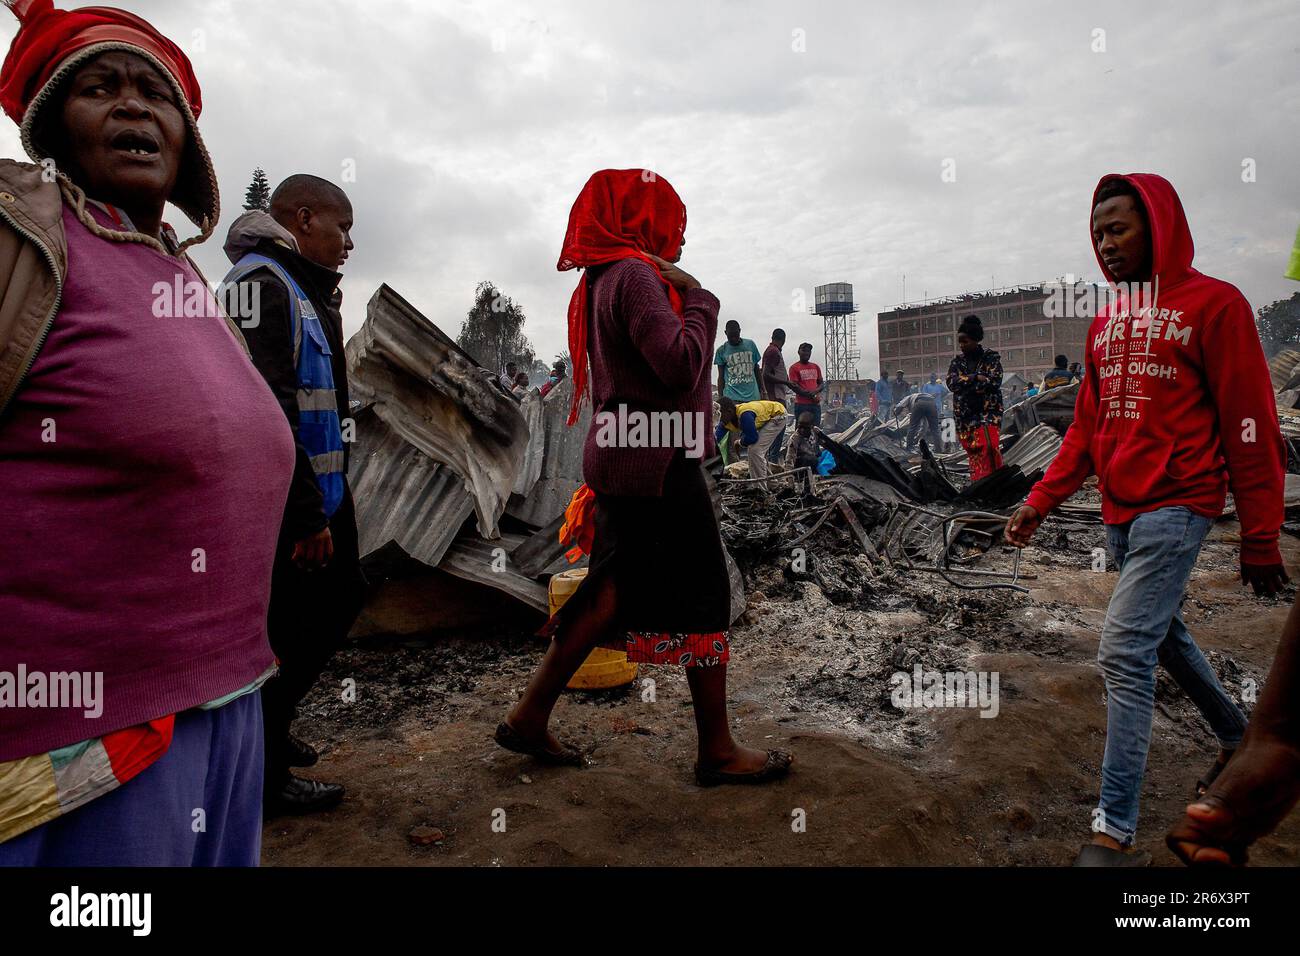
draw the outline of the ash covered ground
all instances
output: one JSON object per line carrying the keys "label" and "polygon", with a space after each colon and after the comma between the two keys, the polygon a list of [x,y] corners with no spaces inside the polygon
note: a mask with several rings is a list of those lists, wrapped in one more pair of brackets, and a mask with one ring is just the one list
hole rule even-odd
{"label": "ash covered ground", "polygon": [[[745,577],[748,608],[732,632],[730,691],[737,737],[755,746],[784,746],[796,754],[791,777],[769,787],[701,789],[693,781],[694,728],[689,695],[680,668],[642,668],[636,684],[615,691],[567,693],[556,711],[556,733],[586,750],[592,766],[581,770],[546,768],[495,747],[490,736],[544,651],[544,643],[527,632],[443,635],[349,644],[305,702],[297,730],[323,749],[321,764],[307,774],[346,784],[349,798],[330,814],[271,820],[264,832],[264,861],[269,864],[515,865],[520,864],[1065,865],[1085,840],[1097,793],[1105,725],[1105,691],[1094,657],[1115,570],[1093,571],[1105,535],[1099,523],[1049,518],[1019,562],[1029,592],[958,589],[932,573],[900,569],[863,551],[850,524],[838,513],[805,541],[806,560],[796,567],[784,531],[770,541],[729,542]],[[1262,685],[1294,592],[1270,600],[1250,596],[1236,581],[1237,524],[1225,519],[1213,527],[1191,581],[1184,617],[1229,692],[1250,712],[1249,681]],[[1190,702],[1161,670],[1139,838],[1160,866],[1175,864],[1162,841],[1217,751],[1212,734]],[[901,709],[891,701],[892,674],[921,670],[998,672],[998,716],[983,719],[976,708]],[[1255,865],[1295,865],[1300,848],[1300,823],[1293,819],[1251,853]],[[746,490],[724,499],[731,515],[801,507],[788,491],[772,505]],[[869,502],[853,508],[874,547],[884,530]],[[997,545],[977,565],[1010,572],[1012,552]],[[1284,558],[1295,561],[1297,542],[1283,535]],[[1087,504],[1096,492],[1085,489],[1072,503]],[[343,699],[348,681],[355,682],[355,701]]]}

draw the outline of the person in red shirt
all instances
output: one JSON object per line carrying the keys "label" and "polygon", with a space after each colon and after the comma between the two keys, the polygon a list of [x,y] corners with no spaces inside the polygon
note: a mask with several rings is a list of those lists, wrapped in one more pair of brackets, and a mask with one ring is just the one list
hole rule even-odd
{"label": "person in red shirt", "polygon": [[799,361],[789,367],[789,380],[795,393],[794,414],[797,422],[803,413],[811,414],[814,426],[819,426],[821,419],[821,405],[820,396],[826,387],[821,368],[810,361],[813,347],[810,343],[800,343],[798,349]]}
{"label": "person in red shirt", "polygon": [[1181,202],[1171,184],[1154,173],[1103,176],[1092,199],[1091,229],[1096,255],[1116,297],[1092,322],[1085,345],[1085,368],[1073,422],[1051,467],[1007,524],[1007,540],[1024,547],[1045,515],[1076,491],[1090,474],[1098,475],[1108,547],[1120,572],[1100,638],[1098,660],[1105,677],[1108,716],[1100,802],[1093,814],[1093,842],[1082,849],[1075,865],[1144,865],[1150,855],[1130,852],[1151,731],[1156,663],[1161,663],[1195,703],[1219,739],[1222,753],[1199,786],[1208,787],[1243,737],[1245,717],[1220,684],[1182,621],[1180,603],[1203,539],[1232,489],[1241,526],[1241,578],[1259,593],[1275,593],[1288,581],[1278,548],[1285,456],[1268,369],[1248,303],[1236,287],[1192,269],[1193,243]]}

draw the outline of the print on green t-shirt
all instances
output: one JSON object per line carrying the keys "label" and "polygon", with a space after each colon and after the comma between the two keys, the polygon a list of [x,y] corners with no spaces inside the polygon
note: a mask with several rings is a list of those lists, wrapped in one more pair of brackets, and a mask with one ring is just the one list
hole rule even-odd
{"label": "print on green t-shirt", "polygon": [[755,373],[755,366],[761,358],[758,348],[752,340],[742,338],[736,347],[725,341],[715,352],[714,364],[725,368],[725,374],[723,394],[737,402],[754,401],[760,398],[759,386]]}

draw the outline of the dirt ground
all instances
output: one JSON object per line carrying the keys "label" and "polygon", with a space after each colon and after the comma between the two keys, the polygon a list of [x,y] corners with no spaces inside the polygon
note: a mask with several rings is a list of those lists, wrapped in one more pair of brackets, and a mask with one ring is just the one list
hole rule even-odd
{"label": "dirt ground", "polygon": [[[693,781],[694,727],[687,685],[679,668],[643,668],[635,685],[618,691],[568,693],[557,709],[556,734],[589,752],[588,769],[547,768],[496,747],[490,736],[545,649],[541,640],[522,633],[357,642],[340,653],[307,702],[297,730],[322,747],[322,762],[305,774],[347,785],[348,799],[331,813],[271,820],[264,829],[263,863],[270,865],[1066,865],[1086,838],[1097,795],[1105,725],[1104,687],[1095,660],[1098,631],[1116,574],[1091,571],[1092,549],[1103,543],[1101,526],[1066,530],[1049,519],[1022,561],[1021,572],[1038,575],[1028,596],[1006,591],[960,591],[920,574],[872,577],[862,558],[814,554],[823,575],[846,584],[828,595],[808,577],[769,564],[749,572],[750,609],[733,632],[729,680],[736,736],[751,745],[790,749],[797,759],[789,779],[766,787],[701,789]],[[1210,531],[1183,610],[1189,627],[1234,697],[1250,679],[1262,684],[1294,592],[1272,600],[1250,596],[1235,579],[1237,524],[1224,520]],[[1207,725],[1162,671],[1138,839],[1160,865],[1176,865],[1162,841],[1217,751]],[[998,671],[1001,709],[991,720],[974,709],[899,710],[891,704],[889,676],[918,662],[928,669]],[[1251,852],[1255,866],[1300,863],[1300,817],[1295,816]],[[1283,534],[1286,563],[1296,567],[1300,544]],[[356,681],[355,702],[342,699],[347,680]]]}

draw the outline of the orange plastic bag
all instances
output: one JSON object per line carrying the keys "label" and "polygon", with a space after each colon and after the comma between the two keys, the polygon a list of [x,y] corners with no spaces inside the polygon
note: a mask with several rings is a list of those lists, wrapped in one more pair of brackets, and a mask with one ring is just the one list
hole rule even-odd
{"label": "orange plastic bag", "polygon": [[569,563],[575,563],[585,554],[590,554],[593,546],[595,525],[595,494],[584,482],[574,493],[565,511],[565,520],[559,532],[559,541],[564,544],[572,545],[566,553],[566,557]]}

